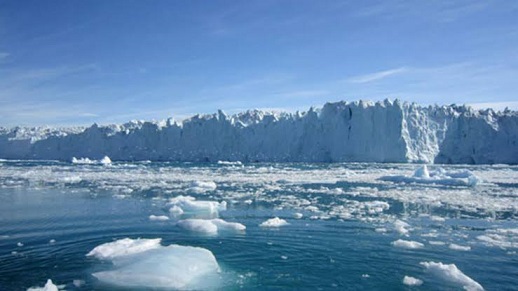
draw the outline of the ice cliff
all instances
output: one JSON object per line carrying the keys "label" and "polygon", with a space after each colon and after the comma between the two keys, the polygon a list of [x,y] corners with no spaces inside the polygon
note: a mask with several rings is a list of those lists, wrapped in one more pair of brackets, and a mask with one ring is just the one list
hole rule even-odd
{"label": "ice cliff", "polygon": [[387,100],[374,103],[363,101],[328,103],[319,109],[310,108],[308,112],[284,113],[273,113],[254,110],[230,116],[221,111],[211,115],[197,115],[180,123],[171,119],[160,122],[146,122],[136,121],[120,125],[99,126],[95,124],[87,128],[68,128],[62,129],[40,128],[0,128],[0,159],[50,159],[71,161],[72,157],[98,159],[107,156],[114,160],[203,161],[252,161],[349,162],[405,162],[489,164],[496,163],[518,164],[518,113],[513,111],[495,112],[491,110],[478,111],[466,106],[426,106]]}

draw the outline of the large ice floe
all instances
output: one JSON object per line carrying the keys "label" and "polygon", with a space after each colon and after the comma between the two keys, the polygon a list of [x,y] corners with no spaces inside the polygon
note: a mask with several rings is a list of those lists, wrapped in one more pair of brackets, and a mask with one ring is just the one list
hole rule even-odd
{"label": "large ice floe", "polygon": [[134,239],[126,238],[97,246],[86,255],[99,259],[111,261],[113,265],[110,270],[96,272],[92,275],[106,284],[128,288],[162,288],[188,290],[194,290],[211,288],[216,289],[220,282],[220,268],[213,253],[205,248],[177,245],[161,246],[161,239]]}
{"label": "large ice floe", "polygon": [[192,218],[178,221],[177,225],[182,228],[194,232],[201,233],[210,235],[219,233],[224,232],[243,232],[246,228],[246,226],[240,223],[234,222],[228,222],[222,219],[217,218],[215,219],[196,219]]}
{"label": "large ice floe", "polygon": [[459,270],[455,264],[444,264],[440,262],[421,262],[420,264],[425,267],[428,271],[437,276],[447,281],[458,285],[469,291],[480,291],[485,289],[477,282],[463,273],[461,270]]}
{"label": "large ice floe", "polygon": [[327,103],[321,108],[310,108],[307,112],[277,113],[252,110],[229,116],[222,111],[209,115],[197,115],[181,122],[170,119],[158,122],[131,121],[125,124],[101,126],[95,124],[87,128],[0,128],[0,158],[15,159],[38,159],[70,161],[74,157],[83,157],[99,161],[105,154],[119,161],[137,160],[168,161],[209,161],[229,165],[229,161],[255,162],[405,162],[491,164],[501,163],[518,164],[518,113],[511,111],[476,110],[465,106],[423,106],[397,101],[385,100],[377,103],[363,101]]}
{"label": "large ice floe", "polygon": [[175,216],[182,215],[193,216],[197,218],[216,218],[220,211],[226,210],[227,206],[226,201],[219,202],[213,201],[200,201],[195,199],[197,198],[190,196],[186,196],[180,195],[169,200],[168,205],[170,206],[169,213]]}

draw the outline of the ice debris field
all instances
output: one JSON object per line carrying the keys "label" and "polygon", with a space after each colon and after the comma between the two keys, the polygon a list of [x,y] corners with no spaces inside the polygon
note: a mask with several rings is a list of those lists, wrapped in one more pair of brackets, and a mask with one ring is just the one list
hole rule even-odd
{"label": "ice debris field", "polygon": [[243,289],[254,290],[277,289],[402,289],[435,290],[439,289],[492,290],[513,289],[517,284],[518,214],[518,167],[506,165],[434,165],[355,163],[318,164],[302,163],[239,163],[223,161],[212,163],[87,161],[84,157],[68,161],[34,161],[0,160],[0,262],[0,289],[58,290],[121,289],[214,290]]}

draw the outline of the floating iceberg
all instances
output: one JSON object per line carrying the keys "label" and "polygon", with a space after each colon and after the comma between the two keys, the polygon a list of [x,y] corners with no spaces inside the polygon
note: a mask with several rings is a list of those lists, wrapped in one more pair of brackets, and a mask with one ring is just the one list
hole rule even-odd
{"label": "floating iceberg", "polygon": [[393,246],[401,248],[414,249],[424,248],[424,244],[414,241],[410,241],[398,239],[399,240],[397,240],[393,242],[392,243]]}
{"label": "floating iceberg", "polygon": [[104,156],[101,160],[92,160],[88,158],[80,158],[72,157],[72,158],[71,162],[74,164],[96,164],[109,165],[113,162],[111,160],[108,156]]}
{"label": "floating iceberg", "polygon": [[32,287],[27,289],[27,291],[57,291],[59,290],[58,286],[54,285],[51,279],[48,279],[44,287]]}
{"label": "floating iceberg", "polygon": [[275,217],[265,221],[260,224],[261,227],[265,227],[274,228],[284,226],[289,224],[286,220],[278,218],[279,217]]}
{"label": "floating iceberg", "polygon": [[447,171],[444,169],[439,167],[434,170],[429,171],[426,165],[424,165],[416,170],[412,176],[402,176],[398,175],[394,176],[384,176],[379,179],[382,180],[398,183],[419,184],[432,184],[436,185],[459,186],[465,186],[470,187],[475,186],[481,182],[481,180],[468,170]]}
{"label": "floating iceberg", "polygon": [[403,284],[409,286],[419,286],[423,284],[423,281],[419,279],[413,277],[407,276],[406,275],[403,279]]}
{"label": "floating iceberg", "polygon": [[160,216],[154,215],[150,215],[149,218],[149,220],[154,221],[164,221],[169,220],[169,217],[164,215],[158,215]]}
{"label": "floating iceberg", "polygon": [[216,234],[220,232],[241,232],[245,230],[246,226],[242,224],[234,222],[228,222],[222,219],[186,219],[178,221],[178,226],[182,228],[190,231],[195,232],[212,235]]}
{"label": "floating iceberg", "polygon": [[[94,277],[105,283],[126,288],[169,288],[186,290],[202,289],[218,287],[220,279],[220,269],[215,257],[209,250],[197,247],[174,245],[164,246],[160,245],[161,239],[140,239],[134,240],[128,238],[98,246],[87,255],[94,256],[100,259],[112,260],[113,266],[112,270],[93,273]],[[126,245],[132,250],[128,251],[123,250]]]}
{"label": "floating iceberg", "polygon": [[217,217],[219,212],[226,210],[227,204],[225,201],[220,202],[212,201],[197,201],[194,197],[190,196],[185,196],[181,195],[170,199],[168,205],[171,206],[170,213],[174,215],[179,215],[184,214],[193,216],[197,217],[210,218]]}
{"label": "floating iceberg", "polygon": [[458,269],[455,264],[444,264],[440,262],[421,262],[420,264],[426,268],[430,272],[450,282],[457,284],[461,286],[466,290],[471,291],[480,291],[485,289],[477,282],[463,273],[463,272]]}

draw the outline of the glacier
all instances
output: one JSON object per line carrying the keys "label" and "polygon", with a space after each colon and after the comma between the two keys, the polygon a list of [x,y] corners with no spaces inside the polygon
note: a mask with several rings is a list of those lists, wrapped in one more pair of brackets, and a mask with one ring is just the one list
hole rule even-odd
{"label": "glacier", "polygon": [[327,103],[321,108],[310,108],[307,112],[283,113],[252,110],[228,116],[221,110],[214,114],[194,116],[182,121],[168,120],[157,122],[134,121],[120,125],[61,128],[40,127],[30,128],[0,128],[0,158],[27,160],[55,160],[70,161],[74,158],[101,160],[105,155],[116,161],[175,161],[208,162],[226,161],[231,162],[373,162],[468,164],[518,164],[518,112],[511,111],[476,110],[468,106],[448,105],[422,106],[418,104],[387,100],[377,102],[364,101]]}

